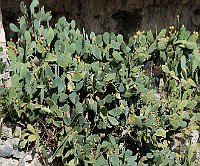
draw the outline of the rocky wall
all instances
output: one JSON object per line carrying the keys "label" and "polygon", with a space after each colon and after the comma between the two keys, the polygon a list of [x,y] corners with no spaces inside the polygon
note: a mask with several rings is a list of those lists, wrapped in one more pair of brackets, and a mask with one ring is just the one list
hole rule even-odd
{"label": "rocky wall", "polygon": [[[46,10],[51,10],[53,16],[52,25],[56,22],[58,18],[62,16],[66,16],[69,21],[73,19],[76,21],[79,28],[85,28],[86,32],[90,32],[93,31],[98,34],[106,31],[111,32],[121,33],[127,37],[133,34],[138,30],[142,31],[146,31],[151,29],[155,32],[156,26],[158,30],[177,24],[177,20],[176,16],[180,14],[180,24],[184,24],[189,30],[194,31],[200,31],[200,0],[108,0],[51,0],[39,0],[41,5],[41,6],[45,6]],[[7,38],[11,37],[13,36],[9,33],[8,26],[10,22],[15,22],[20,13],[19,9],[19,5],[22,0],[1,0],[2,11],[3,15],[3,20],[4,26],[6,30]],[[28,4],[32,1],[31,0],[24,1]]]}
{"label": "rocky wall", "polygon": [[2,126],[0,130],[1,134],[0,143],[0,166],[42,166],[42,165],[39,160],[39,156],[35,148],[24,150],[23,151],[18,148],[18,145],[20,141],[21,133],[21,128],[19,127],[15,127],[14,131],[13,128],[14,127],[8,127],[4,125],[5,126]]}

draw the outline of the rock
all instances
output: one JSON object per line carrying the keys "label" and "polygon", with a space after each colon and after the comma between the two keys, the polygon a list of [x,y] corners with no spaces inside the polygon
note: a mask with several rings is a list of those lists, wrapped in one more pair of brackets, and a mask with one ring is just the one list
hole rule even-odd
{"label": "rock", "polygon": [[12,134],[12,129],[8,127],[4,126],[2,126],[2,128],[1,137],[6,138],[12,138],[13,137]]}
{"label": "rock", "polygon": [[25,165],[29,163],[28,162],[32,161],[33,159],[32,155],[25,155],[24,157],[19,160],[19,163],[20,161],[21,165]]}
{"label": "rock", "polygon": [[0,160],[0,166],[16,166],[13,161],[12,159],[6,159],[1,157]]}
{"label": "rock", "polygon": [[18,166],[19,165],[19,161],[15,159],[13,159],[13,162],[14,166]]}
{"label": "rock", "polygon": [[25,162],[23,159],[21,162],[20,160],[18,166],[29,166],[28,162]]}
{"label": "rock", "polygon": [[1,145],[0,148],[0,157],[8,157],[12,156],[13,152],[13,147],[9,145]]}
{"label": "rock", "polygon": [[7,88],[11,88],[11,79],[8,79],[5,84],[6,89]]}
{"label": "rock", "polygon": [[0,157],[0,166],[2,166],[5,162],[6,159],[2,157]]}
{"label": "rock", "polygon": [[[199,131],[197,130],[193,130],[191,134],[192,138],[191,137],[191,142],[192,146],[196,146],[194,145],[198,144],[199,136]],[[196,152],[196,163],[198,163],[200,158],[200,147]]]}
{"label": "rock", "polygon": [[6,73],[0,74],[0,78],[4,81],[7,81],[10,77],[8,72],[4,72]]}
{"label": "rock", "polygon": [[[165,0],[164,2],[160,0],[148,0],[144,1],[138,0],[112,0],[108,1],[104,0],[87,0],[83,1],[75,0],[65,0],[64,3],[60,0],[40,0],[40,6],[44,6],[47,11],[51,11],[55,14],[51,22],[55,24],[60,16],[66,16],[68,20],[74,19],[76,22],[78,27],[82,29],[83,26],[88,33],[93,31],[98,34],[106,31],[110,32],[121,33],[126,35],[130,34],[131,35],[139,30],[142,31],[151,30],[149,29],[155,30],[155,24],[159,30],[176,24],[176,17],[179,13],[181,20],[181,24],[183,23],[192,31],[196,29],[200,30],[199,28],[200,24],[200,17],[199,10],[200,4],[198,0],[183,0],[179,1]],[[16,22],[17,18],[20,14],[20,9],[19,5],[21,1],[19,0],[7,0],[3,3],[2,8],[3,22],[6,35],[6,38],[14,37],[14,34],[10,32],[9,27],[9,22]],[[30,2],[26,2],[27,6],[31,3]]]}
{"label": "rock", "polygon": [[6,159],[4,165],[7,166],[15,166],[12,159]]}
{"label": "rock", "polygon": [[52,163],[53,162],[53,158],[51,157],[50,157],[46,160],[48,160],[48,163]]}
{"label": "rock", "polygon": [[20,138],[21,136],[21,127],[16,126],[15,130],[13,135],[15,136],[13,137],[17,137]]}
{"label": "rock", "polygon": [[15,150],[14,149],[13,157],[19,159],[20,159],[24,158],[25,154],[25,152],[23,151],[19,152],[21,151]]}
{"label": "rock", "polygon": [[34,158],[32,162],[31,161],[30,166],[42,166],[42,165],[38,159],[36,158]]}
{"label": "rock", "polygon": [[5,143],[7,145],[9,145],[13,147],[13,148],[17,148],[19,144],[20,140],[19,138],[10,138],[12,139],[7,139]]}
{"label": "rock", "polygon": [[0,145],[4,144],[3,143],[2,139],[0,137]]}
{"label": "rock", "polygon": [[26,155],[23,159],[25,162],[30,161],[34,160],[33,159],[32,155]]}
{"label": "rock", "polygon": [[199,134],[198,130],[192,130],[191,137],[192,135],[191,144],[193,144],[193,145],[198,143],[199,135]]}

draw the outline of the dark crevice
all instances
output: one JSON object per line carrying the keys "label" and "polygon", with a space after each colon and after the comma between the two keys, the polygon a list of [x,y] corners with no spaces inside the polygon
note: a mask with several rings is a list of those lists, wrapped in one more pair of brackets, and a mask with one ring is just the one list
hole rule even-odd
{"label": "dark crevice", "polygon": [[133,33],[137,31],[136,30],[141,26],[142,15],[141,14],[142,9],[136,9],[130,12],[126,11],[121,11],[115,12],[112,16],[112,18],[116,20],[118,24],[119,33],[121,33],[126,39],[128,36],[128,35]]}
{"label": "dark crevice", "polygon": [[15,13],[2,11],[2,16],[3,20],[2,20],[5,32],[6,40],[7,41],[11,40],[10,39],[10,38],[17,39],[18,37],[17,38],[17,33],[10,33],[10,31],[9,24],[12,23],[17,24],[17,19],[20,14],[19,13]]}
{"label": "dark crevice", "polygon": [[196,8],[198,9],[195,9],[193,13],[196,15],[200,15],[200,8]]}
{"label": "dark crevice", "polygon": [[100,17],[100,15],[96,15],[95,18],[95,19],[99,19]]}

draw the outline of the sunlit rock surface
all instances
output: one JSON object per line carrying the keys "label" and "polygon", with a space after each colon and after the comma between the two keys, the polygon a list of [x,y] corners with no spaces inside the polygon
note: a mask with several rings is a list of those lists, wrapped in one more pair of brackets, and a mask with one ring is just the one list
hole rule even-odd
{"label": "sunlit rock surface", "polygon": [[[53,17],[52,23],[55,23],[59,17],[64,16],[69,20],[75,19],[79,28],[85,28],[86,32],[90,32],[93,31],[98,34],[107,31],[112,32],[121,33],[127,37],[133,34],[138,30],[142,31],[146,31],[151,29],[155,32],[156,27],[159,30],[168,27],[172,25],[177,25],[177,15],[180,15],[180,24],[184,24],[190,31],[200,31],[200,0],[147,0],[144,1],[138,0],[82,0],[39,0],[41,5],[41,6],[45,6],[46,10],[51,10]],[[19,5],[22,0],[8,0],[4,1],[2,0],[2,5],[3,21],[5,28],[7,34],[9,22],[15,22],[20,13]],[[26,1],[27,5],[32,1],[30,0]],[[12,35],[8,33],[7,38],[11,37]]]}

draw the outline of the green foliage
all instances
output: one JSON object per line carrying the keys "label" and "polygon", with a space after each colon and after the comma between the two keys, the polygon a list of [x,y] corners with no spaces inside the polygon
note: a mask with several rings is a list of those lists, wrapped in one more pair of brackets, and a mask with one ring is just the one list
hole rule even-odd
{"label": "green foliage", "polygon": [[5,118],[6,114],[7,116],[8,111],[8,107],[7,103],[8,97],[8,90],[6,88],[2,87],[0,87],[0,118],[3,118],[1,119]]}
{"label": "green foliage", "polygon": [[[67,22],[63,16],[53,28],[49,23],[51,16],[50,12],[45,12],[43,8],[35,10],[38,4],[38,0],[32,0],[29,16],[26,7],[22,2],[21,8],[24,15],[20,17],[18,25],[10,24],[11,30],[18,33],[19,38],[17,42],[9,42],[9,54],[13,71],[12,84],[9,95],[9,100],[21,121],[27,123],[27,128],[24,132],[20,146],[25,147],[28,142],[35,143],[38,149],[44,151],[50,151],[53,157],[61,157],[64,165],[111,165],[115,166],[124,165],[170,165],[191,164],[194,160],[194,148],[183,146],[193,129],[198,129],[199,117],[200,90],[198,85],[200,80],[200,58],[199,47],[196,43],[199,34],[191,34],[183,27],[177,31],[164,29],[156,36],[150,31],[145,34],[139,32],[129,39],[128,45],[123,40],[123,36],[106,32],[102,35],[88,34],[83,33],[75,27],[75,21]],[[157,74],[163,75],[164,84],[158,93],[153,82]],[[156,65],[156,73],[144,68],[149,61]],[[174,149],[172,147],[175,141],[181,145]],[[188,152],[188,156],[183,155]]]}
{"label": "green foliage", "polygon": [[4,74],[2,73],[4,72],[6,67],[6,63],[2,61],[4,60],[2,59],[0,59],[0,74]]}
{"label": "green foliage", "polygon": [[[2,78],[0,79],[2,79],[0,90],[0,118],[3,119],[4,119],[7,114],[9,113],[8,108],[8,102],[7,104],[8,96],[8,92],[7,88],[5,88],[3,84],[4,84],[4,82]],[[4,74],[6,68],[6,64],[1,57],[0,62],[0,74]],[[4,48],[0,47],[0,53],[4,50],[2,49]]]}
{"label": "green foliage", "polygon": [[[0,74],[4,74],[2,73],[4,72],[6,67],[6,63],[4,62],[2,58],[0,58]],[[2,49],[4,48],[0,47],[0,53],[4,50]]]}

